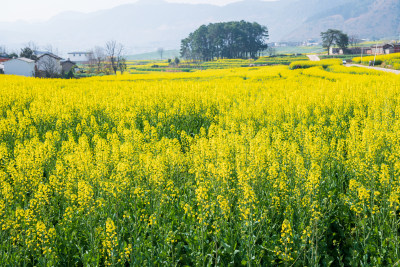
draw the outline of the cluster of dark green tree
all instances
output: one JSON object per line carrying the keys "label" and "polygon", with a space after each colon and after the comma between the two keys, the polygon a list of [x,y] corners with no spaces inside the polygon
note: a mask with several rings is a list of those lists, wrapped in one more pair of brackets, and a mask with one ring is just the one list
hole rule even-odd
{"label": "cluster of dark green tree", "polygon": [[218,58],[255,58],[257,55],[268,47],[266,42],[269,36],[267,27],[261,25],[257,23],[249,23],[251,22],[241,21],[236,21],[220,23],[212,23],[207,25],[203,25],[200,27],[186,38],[181,41],[181,56],[186,59],[209,61]]}
{"label": "cluster of dark green tree", "polygon": [[325,32],[321,32],[322,44],[322,46],[328,50],[328,56],[330,52],[330,48],[334,45],[336,45],[340,48],[344,50],[348,47],[349,43],[349,39],[348,35],[339,30],[333,29],[329,29]]}

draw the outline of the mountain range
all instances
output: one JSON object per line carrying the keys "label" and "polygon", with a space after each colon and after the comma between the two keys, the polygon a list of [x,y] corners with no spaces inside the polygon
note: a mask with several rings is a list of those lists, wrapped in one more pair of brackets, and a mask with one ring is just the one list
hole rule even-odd
{"label": "mountain range", "polygon": [[207,4],[193,4],[171,3],[161,0],[140,0],[134,3],[123,5],[110,9],[90,13],[66,12],[57,15],[45,22],[30,23],[21,21],[15,22],[0,22],[0,45],[5,45],[9,47],[20,47],[30,41],[43,45],[50,44],[64,52],[75,50],[87,50],[96,45],[103,45],[107,40],[114,39],[124,44],[128,53],[153,51],[159,47],[166,49],[177,49],[180,45],[180,40],[201,25],[216,22],[238,20],[255,21],[269,28],[270,41],[303,41],[309,39],[318,39],[321,31],[331,28],[339,29],[349,34],[358,36],[362,38],[397,38],[400,33],[400,0],[279,0],[275,1],[245,0],[222,6],[218,6]]}

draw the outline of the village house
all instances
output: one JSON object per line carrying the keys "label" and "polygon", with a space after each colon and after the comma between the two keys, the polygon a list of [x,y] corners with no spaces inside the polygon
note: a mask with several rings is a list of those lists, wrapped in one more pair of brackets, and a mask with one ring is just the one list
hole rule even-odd
{"label": "village house", "polygon": [[335,55],[352,54],[360,54],[361,52],[361,47],[355,47],[347,48],[343,50],[342,48],[331,47],[329,51],[330,56],[331,55]]}
{"label": "village house", "polygon": [[79,52],[69,52],[68,55],[69,59],[74,62],[79,63],[86,63],[90,61],[93,57],[93,53],[91,52],[81,52],[77,51]]}
{"label": "village house", "polygon": [[10,58],[6,57],[8,58],[0,56],[0,73],[3,74],[4,74],[4,65],[3,63],[10,60]]}
{"label": "village house", "polygon": [[371,48],[371,53],[372,55],[377,54],[377,55],[388,54],[394,53],[394,46],[395,45],[386,43],[387,44],[372,45]]}
{"label": "village house", "polygon": [[361,51],[362,47],[351,47],[346,49],[346,54],[361,54]]}
{"label": "village house", "polygon": [[4,67],[4,74],[17,75],[29,77],[34,77],[35,75],[35,61],[27,58],[16,58],[8,60],[3,63]]}
{"label": "village house", "polygon": [[394,46],[394,53],[400,53],[400,43],[396,44]]}
{"label": "village house", "polygon": [[375,55],[375,53],[378,55],[397,53],[400,53],[400,44],[382,44],[378,45],[374,45],[370,47],[353,47],[347,48],[344,50],[340,48],[332,47],[329,50],[329,54],[332,55],[354,54],[356,54]]}
{"label": "village house", "polygon": [[51,53],[46,53],[39,56],[36,62],[37,71],[40,72],[35,76],[44,77],[53,77],[57,75],[60,75],[62,71],[61,60],[62,58],[59,57]]}
{"label": "village house", "polygon": [[44,52],[36,51],[38,56],[36,60],[31,59],[27,58],[17,58],[11,59],[7,58],[0,58],[1,69],[3,70],[4,74],[8,74],[24,76],[31,77],[59,77],[63,72],[67,73],[75,64],[75,63],[68,60],[61,63],[62,58],[49,52]]}
{"label": "village house", "polygon": [[69,59],[65,61],[62,61],[61,63],[62,69],[62,73],[64,73],[64,74],[69,72],[72,68],[76,66],[76,63],[72,61]]}
{"label": "village house", "polygon": [[398,53],[400,53],[400,44],[391,44],[391,47],[390,47],[385,50],[385,54]]}
{"label": "village house", "polygon": [[0,63],[2,63],[9,60],[11,59],[7,57],[8,58],[4,57],[1,57],[0,55]]}

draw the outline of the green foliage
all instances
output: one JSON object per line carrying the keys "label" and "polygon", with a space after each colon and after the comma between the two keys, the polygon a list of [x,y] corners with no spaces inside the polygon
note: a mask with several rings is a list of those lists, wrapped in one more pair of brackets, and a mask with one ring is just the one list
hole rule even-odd
{"label": "green foliage", "polygon": [[335,44],[339,46],[339,47],[343,49],[347,48],[347,47],[349,43],[349,37],[341,31],[333,29],[329,29],[325,32],[321,32],[321,37],[323,42],[322,46],[328,50],[328,54],[331,47]]}
{"label": "green foliage", "polygon": [[12,53],[7,55],[9,56],[7,57],[12,58],[18,58],[18,55],[16,53]]}
{"label": "green foliage", "polygon": [[319,66],[326,68],[333,65],[342,65],[342,60],[340,59],[324,59],[326,60],[316,61],[297,61],[293,62],[289,65],[289,69],[293,70],[296,69],[304,69]]}
{"label": "green foliage", "polygon": [[37,58],[37,57],[34,53],[32,49],[28,47],[24,47],[26,48],[21,49],[20,57],[28,58],[29,59],[36,60]]}
{"label": "green foliage", "polygon": [[255,61],[254,62],[255,65],[288,65],[294,61],[307,61],[310,59],[306,56],[302,55],[298,56],[290,55],[280,55],[276,56],[262,57],[259,58]]}
{"label": "green foliage", "polygon": [[181,60],[177,57],[175,57],[174,61],[175,65],[179,65],[180,61]]}
{"label": "green foliage", "polygon": [[181,56],[187,59],[207,61],[213,60],[215,58],[253,58],[257,57],[257,54],[267,48],[266,40],[268,39],[268,31],[266,27],[255,23],[241,21],[239,22],[212,23],[208,25],[203,25],[200,27],[186,38],[181,41]]}
{"label": "green foliage", "polygon": [[75,78],[73,70],[72,69],[66,74],[65,78],[67,79],[70,79]]}

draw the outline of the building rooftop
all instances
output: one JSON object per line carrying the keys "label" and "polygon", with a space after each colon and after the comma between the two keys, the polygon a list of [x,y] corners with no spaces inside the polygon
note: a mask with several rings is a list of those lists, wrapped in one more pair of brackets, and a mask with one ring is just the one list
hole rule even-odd
{"label": "building rooftop", "polygon": [[11,60],[4,62],[7,63],[13,60],[18,60],[23,61],[29,63],[35,63],[35,61],[28,58],[21,57],[19,58],[11,59]]}
{"label": "building rooftop", "polygon": [[55,55],[51,53],[46,53],[41,55],[37,58],[39,59],[45,56],[46,55],[47,55],[56,59],[60,60],[63,58],[56,56],[58,55]]}
{"label": "building rooftop", "polygon": [[72,64],[76,64],[76,62],[74,62],[69,59],[68,60],[62,61],[61,64],[71,63]]}

